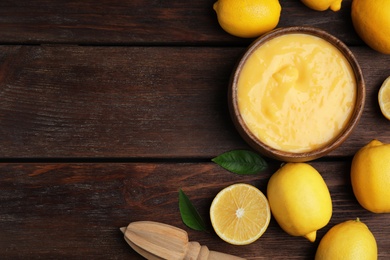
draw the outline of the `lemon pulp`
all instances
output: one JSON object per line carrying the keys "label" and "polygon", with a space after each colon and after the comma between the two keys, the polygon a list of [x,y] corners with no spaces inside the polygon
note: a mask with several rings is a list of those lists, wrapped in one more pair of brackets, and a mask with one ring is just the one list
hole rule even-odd
{"label": "lemon pulp", "polygon": [[389,121],[390,119],[390,76],[386,78],[386,79],[383,83],[378,93],[378,100],[381,112]]}
{"label": "lemon pulp", "polygon": [[249,244],[257,240],[266,230],[269,224],[271,215],[268,201],[262,192],[253,186],[248,184],[238,183],[227,187],[220,191],[214,199],[210,208],[210,217],[213,228],[219,237],[230,244],[239,245],[244,245]]}

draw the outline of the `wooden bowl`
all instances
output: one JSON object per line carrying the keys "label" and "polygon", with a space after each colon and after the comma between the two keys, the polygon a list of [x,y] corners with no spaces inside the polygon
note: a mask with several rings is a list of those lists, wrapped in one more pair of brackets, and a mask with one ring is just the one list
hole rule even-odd
{"label": "wooden bowl", "polygon": [[[340,40],[326,32],[316,28],[310,27],[288,27],[274,30],[264,35],[256,40],[250,45],[245,53],[238,63],[232,75],[230,83],[228,96],[229,100],[229,109],[234,124],[240,134],[243,138],[252,148],[265,156],[275,159],[288,162],[303,162],[313,160],[322,157],[338,147],[346,140],[358,123],[364,108],[365,98],[365,85],[362,72],[358,63],[351,51]],[[258,139],[247,127],[240,113],[238,106],[237,89],[237,85],[243,66],[252,53],[260,46],[271,39],[287,34],[292,33],[308,34],[319,37],[327,41],[336,47],[346,58],[350,65],[355,76],[356,84],[356,102],[351,116],[345,127],[341,131],[339,135],[334,138],[331,142],[319,148],[305,152],[292,152],[280,150],[271,147]]]}

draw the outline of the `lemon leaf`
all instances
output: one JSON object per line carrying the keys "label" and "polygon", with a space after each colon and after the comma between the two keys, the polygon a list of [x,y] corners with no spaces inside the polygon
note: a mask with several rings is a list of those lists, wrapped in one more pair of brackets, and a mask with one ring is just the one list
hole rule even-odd
{"label": "lemon leaf", "polygon": [[244,175],[256,174],[266,169],[268,166],[267,162],[259,155],[253,152],[245,150],[234,150],[232,151],[226,152],[212,159],[212,161],[216,163],[227,170],[234,173]]}
{"label": "lemon leaf", "polygon": [[185,225],[192,229],[199,231],[207,231],[207,227],[202,218],[185,193],[180,188],[179,193],[179,208],[181,215],[182,220]]}

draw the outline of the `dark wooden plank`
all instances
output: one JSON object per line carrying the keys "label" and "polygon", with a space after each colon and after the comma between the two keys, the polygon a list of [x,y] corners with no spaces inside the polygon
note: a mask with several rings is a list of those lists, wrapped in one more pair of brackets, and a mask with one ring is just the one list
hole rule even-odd
{"label": "dark wooden plank", "polygon": [[[227,88],[230,75],[244,48],[190,47],[119,47],[35,46],[1,46],[0,101],[0,153],[2,158],[149,158],[209,158],[231,149],[247,148],[231,123],[227,106]],[[331,156],[351,156],[362,146],[374,138],[390,143],[389,122],[381,115],[376,98],[378,90],[383,80],[390,75],[390,56],[379,54],[365,47],[353,47],[353,51],[362,67],[367,85],[367,101],[360,124],[350,138],[338,149],[333,152]]]}
{"label": "dark wooden plank", "polygon": [[379,259],[388,259],[390,255],[390,243],[388,236],[390,229],[390,215],[370,213],[362,208],[355,199],[350,186],[349,173],[350,161],[341,162],[315,162],[311,164],[321,172],[330,190],[334,207],[332,219],[329,224],[318,232],[318,238],[314,244],[300,237],[292,237],[280,229],[274,219],[265,233],[257,242],[247,246],[232,246],[219,239],[214,232],[206,233],[191,230],[182,223],[178,207],[178,191],[181,187],[189,197],[204,219],[209,224],[208,210],[212,200],[219,190],[230,184],[241,182],[252,183],[265,193],[268,179],[279,165],[273,163],[268,170],[256,176],[241,176],[230,173],[211,163],[171,163],[155,164],[151,163],[63,164],[0,164],[0,250],[2,259],[23,259],[27,256],[31,259],[78,259],[82,258],[101,259],[141,259],[124,241],[118,228],[133,221],[146,220],[157,221],[180,227],[188,232],[190,240],[197,241],[213,250],[218,250],[252,259],[312,259],[320,239],[330,227],[340,222],[358,217],[367,224],[376,238],[379,250]]}
{"label": "dark wooden plank", "polygon": [[[4,81],[0,83],[1,95],[0,123],[1,141],[1,157],[145,157],[202,156],[213,151],[221,144],[227,143],[237,135],[232,130],[227,111],[226,89],[231,71],[242,49],[198,48],[133,48],[61,47],[24,47],[20,50],[22,58],[14,59],[14,54],[5,57],[4,65],[15,62],[14,69]],[[197,147],[194,151],[191,146]]]}
{"label": "dark wooden plank", "polygon": [[[152,1],[136,0],[128,1],[112,0],[94,1],[90,0],[80,1],[40,0],[36,1],[16,0],[0,1],[0,43],[11,44],[17,43],[26,44],[59,43],[106,45],[122,45],[191,44],[225,44],[246,45],[251,41],[231,36],[223,31],[218,24],[215,12],[212,8],[214,0],[190,1],[176,1],[172,0],[160,1]],[[353,30],[350,19],[350,8],[352,0],[344,0],[341,12],[326,11],[322,12],[314,11],[303,5],[300,1],[292,0],[281,0],[282,12],[278,27],[297,25],[306,25],[315,26],[326,30],[334,34],[344,41],[351,44],[360,44],[361,42]]]}

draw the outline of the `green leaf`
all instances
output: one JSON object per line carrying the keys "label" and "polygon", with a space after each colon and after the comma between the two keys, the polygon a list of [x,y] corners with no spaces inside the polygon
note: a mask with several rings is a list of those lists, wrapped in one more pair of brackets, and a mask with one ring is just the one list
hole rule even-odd
{"label": "green leaf", "polygon": [[185,193],[180,189],[179,192],[179,207],[181,215],[181,217],[185,225],[192,229],[200,231],[207,231],[206,225],[205,224],[202,218]]}
{"label": "green leaf", "polygon": [[234,150],[222,154],[212,159],[212,161],[216,163],[227,170],[234,173],[244,175],[256,174],[264,170],[268,167],[267,162],[259,155],[253,152],[245,150]]}

